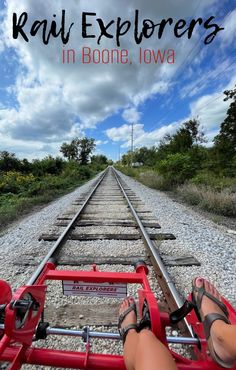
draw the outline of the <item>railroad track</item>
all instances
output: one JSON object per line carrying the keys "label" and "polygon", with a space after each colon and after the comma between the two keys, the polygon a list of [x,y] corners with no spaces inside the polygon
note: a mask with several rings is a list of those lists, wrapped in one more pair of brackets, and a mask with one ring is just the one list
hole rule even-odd
{"label": "railroad track", "polygon": [[[30,286],[36,282],[48,261],[56,263],[58,270],[91,270],[91,265],[96,264],[101,271],[134,272],[134,265],[140,260],[144,260],[149,269],[149,283],[159,303],[161,309],[170,312],[182,306],[183,301],[171,279],[165,266],[199,264],[193,257],[174,258],[166,255],[159,255],[158,248],[163,240],[175,239],[174,235],[161,232],[161,227],[156,219],[143,203],[125,183],[114,168],[110,167],[103,172],[92,189],[74,202],[64,213],[58,216],[56,223],[44,232],[40,237],[47,245],[49,251],[39,264],[40,251],[32,256],[24,255],[14,263],[23,266],[38,266],[26,284]],[[120,301],[119,297],[99,296],[99,294],[79,295],[68,293],[68,286],[61,286],[61,282],[51,280],[48,285],[47,296],[44,314],[44,320],[49,322],[48,334],[75,336],[79,335],[79,329],[87,325],[92,327],[91,337],[97,338],[94,342],[94,349],[104,353],[108,348],[118,353],[122,353],[122,345],[111,346],[106,339],[111,338],[119,339],[119,335],[115,328],[117,324],[117,311]],[[175,343],[196,343],[190,326],[186,322],[181,328],[184,335],[191,338],[177,338],[169,337],[167,341]],[[62,343],[49,337],[50,346],[74,349],[83,348],[83,344],[72,343],[70,339]],[[137,291],[139,286],[135,284],[128,284],[128,294],[138,298]],[[92,331],[99,328],[100,332]],[[80,330],[80,336],[85,334]],[[40,346],[40,340],[36,345]]]}

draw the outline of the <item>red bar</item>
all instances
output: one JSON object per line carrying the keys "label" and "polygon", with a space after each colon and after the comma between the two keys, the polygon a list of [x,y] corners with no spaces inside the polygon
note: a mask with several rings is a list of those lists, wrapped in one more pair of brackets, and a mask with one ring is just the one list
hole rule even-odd
{"label": "red bar", "polygon": [[47,274],[49,270],[55,270],[56,268],[56,266],[51,262],[47,262],[45,265],[43,270],[36,281],[35,281],[34,285],[43,285],[44,282]]}
{"label": "red bar", "polygon": [[[65,368],[84,369],[85,353],[68,351],[63,351],[44,349],[32,348],[26,351],[26,359],[27,359],[25,363],[33,365],[49,366]],[[122,356],[111,355],[95,354],[89,354],[88,362],[86,370],[126,370],[125,364]],[[177,362],[176,364],[179,370],[216,370],[220,368],[213,362],[195,361],[186,360],[182,363]],[[1,361],[11,362],[17,354],[19,347],[11,347],[6,349],[6,350],[1,358]]]}
{"label": "red bar", "polygon": [[86,282],[101,283],[105,282],[120,283],[134,283],[143,284],[144,282],[143,276],[136,273],[123,273],[113,272],[115,273],[109,272],[80,271],[66,270],[49,270],[45,276],[45,280],[76,280]]}
{"label": "red bar", "polygon": [[0,344],[0,357],[1,355],[9,344],[11,340],[10,336],[9,338],[5,333],[4,335],[1,339]]}
{"label": "red bar", "polygon": [[[44,349],[30,348],[26,353],[26,359],[27,359],[25,363],[33,365],[49,366],[65,368],[84,369],[85,353],[68,351],[64,351]],[[122,356],[109,355],[95,354],[89,354],[86,370],[112,370],[126,370],[125,364]],[[4,353],[1,357],[1,361],[12,362],[17,353],[20,347],[8,347]]]}

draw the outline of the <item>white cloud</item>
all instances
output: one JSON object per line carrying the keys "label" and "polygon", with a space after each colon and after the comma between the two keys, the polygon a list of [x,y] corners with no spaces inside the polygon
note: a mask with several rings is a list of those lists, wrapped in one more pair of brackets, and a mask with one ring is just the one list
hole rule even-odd
{"label": "white cloud", "polygon": [[132,107],[131,108],[125,109],[123,112],[122,116],[125,120],[126,121],[129,123],[137,123],[139,120],[141,116],[141,114],[136,108]]}
{"label": "white cloud", "polygon": [[[219,85],[221,82],[222,88],[225,86],[226,81],[232,79],[232,75],[236,74],[236,65],[232,63],[232,62],[228,57],[224,60],[216,61],[216,66],[210,68],[202,73],[202,70],[199,71],[199,75],[195,70],[195,77],[193,81],[183,87],[180,94],[181,98],[190,97],[194,96],[201,93],[203,91],[210,85],[212,85],[216,80]],[[198,74],[199,76],[197,79]]]}
{"label": "white cloud", "polygon": [[2,53],[3,52],[5,47],[4,48],[4,44],[2,40],[0,38],[0,53]]}
{"label": "white cloud", "polygon": [[191,114],[193,117],[197,117],[206,130],[212,129],[220,125],[220,124],[224,119],[227,109],[229,105],[229,102],[224,102],[222,94],[215,93],[211,95],[206,95],[198,99],[195,103],[191,104]]}
{"label": "white cloud", "polygon": [[222,45],[224,48],[226,45],[235,44],[236,40],[235,36],[236,32],[236,21],[235,23],[236,15],[236,9],[234,9],[227,17],[224,22],[222,26],[225,28],[220,34],[220,37]]}
{"label": "white cloud", "polygon": [[108,143],[108,140],[103,140],[105,141],[101,140],[96,140],[95,142],[96,146],[104,145]]}
{"label": "white cloud", "polygon": [[4,29],[3,20],[6,15],[5,13],[5,9],[3,8],[1,9],[0,10],[0,53],[2,53],[3,52],[5,48],[4,39]]}
{"label": "white cloud", "polygon": [[[140,147],[145,146],[149,147],[154,145],[157,146],[162,139],[163,139],[165,135],[169,134],[173,134],[177,130],[180,125],[182,121],[174,122],[170,124],[154,130],[150,132],[145,132],[143,124],[135,124],[133,127],[134,131],[134,147]],[[112,141],[117,142],[123,142],[122,148],[130,148],[131,144],[131,125],[124,124],[124,125],[106,130],[106,134]]]}
{"label": "white cloud", "polygon": [[[127,138],[131,138],[131,129],[132,131],[131,125],[125,124],[119,127],[114,127],[106,130],[106,135],[107,133],[108,138],[115,142],[119,142],[119,141],[123,142],[128,140],[129,143],[131,139],[130,140]],[[144,133],[143,126],[142,124],[135,124],[133,125],[134,133],[134,138],[135,140],[138,136],[143,134]]]}
{"label": "white cloud", "polygon": [[[170,81],[176,70],[183,61],[198,39],[197,32],[191,40],[184,38],[178,40],[172,36],[171,27],[166,30],[163,38],[157,42],[155,35],[152,39],[145,40],[141,46],[152,49],[176,48],[177,59],[174,65],[162,64],[140,65],[134,60],[139,48],[134,44],[132,32],[122,40],[122,47],[128,49],[133,60],[133,65],[83,65],[79,63],[67,65],[61,65],[61,53],[62,47],[59,39],[53,41],[47,46],[43,45],[39,36],[31,39],[29,43],[25,43],[21,38],[13,41],[11,28],[12,14],[15,10],[19,14],[23,11],[29,12],[29,21],[25,29],[29,30],[29,23],[36,19],[49,18],[55,12],[59,20],[61,9],[66,8],[67,26],[73,20],[75,24],[68,48],[73,48],[77,51],[85,45],[98,48],[94,40],[81,40],[80,25],[78,15],[83,11],[95,10],[100,17],[107,21],[114,19],[119,15],[133,20],[135,8],[140,10],[140,18],[150,18],[154,20],[170,17],[175,19],[192,17],[196,8],[192,1],[184,0],[177,2],[165,2],[149,0],[132,0],[127,4],[127,0],[121,0],[115,3],[108,0],[99,1],[71,0],[65,6],[65,2],[61,0],[53,0],[49,2],[42,0],[6,0],[7,14],[3,26],[6,30],[4,43],[9,47],[13,47],[16,52],[20,66],[18,77],[13,91],[18,104],[17,108],[0,110],[0,133],[6,138],[18,141],[30,141],[40,152],[43,142],[51,144],[54,149],[63,141],[82,134],[86,128],[94,128],[106,118],[124,109],[123,116],[127,123],[136,122],[135,131],[148,144],[159,140],[160,135],[173,129],[172,125],[153,131],[155,134],[152,138],[152,133],[145,133],[142,124],[140,124],[141,112],[139,105],[157,94],[161,95],[166,93],[171,86]],[[108,137],[115,141],[128,141],[130,127],[126,124],[122,128],[106,130]],[[198,11],[200,15],[209,11],[216,0],[206,0],[200,4]],[[101,48],[114,48],[114,40],[107,40],[103,39]],[[138,135],[135,139],[135,145],[140,145]],[[0,41],[0,52],[4,42]]]}
{"label": "white cloud", "polygon": [[16,140],[6,135],[2,135],[0,132],[0,150],[6,150],[13,153],[17,153],[17,156],[22,159],[26,157],[30,160],[37,158],[43,158],[47,155],[50,154],[54,156],[55,155],[59,155],[59,150],[60,146],[59,143],[54,143],[46,144],[42,142],[35,141],[23,140],[18,139]]}
{"label": "white cloud", "polygon": [[234,76],[229,83],[220,90],[213,94],[209,95],[205,95],[196,100],[195,102],[190,105],[191,113],[191,117],[197,117],[204,128],[208,131],[219,130],[220,124],[224,121],[226,114],[228,108],[231,100],[223,101],[224,96],[221,92],[233,88],[236,83],[236,76]]}
{"label": "white cloud", "polygon": [[[224,120],[231,101],[224,101],[224,96],[222,91],[232,89],[236,83],[236,76],[234,76],[229,83],[216,92],[212,94],[205,95],[195,100],[190,106],[190,115],[178,121],[168,124],[162,126],[149,132],[145,132],[143,124],[134,125],[134,147],[148,146],[146,147],[157,146],[166,134],[174,134],[178,129],[182,123],[192,118],[198,119],[207,139],[207,146],[211,146],[213,139],[218,133],[220,128],[220,125]],[[108,137],[115,142],[120,141],[123,143],[122,148],[129,148],[131,141],[131,126],[126,124],[119,127],[114,127],[106,131]]]}
{"label": "white cloud", "polygon": [[205,137],[207,141],[204,145],[207,147],[211,147],[213,144],[213,140],[218,133],[219,131],[218,129],[216,130],[211,130],[207,132],[206,131]]}
{"label": "white cloud", "polygon": [[138,138],[134,141],[134,145],[137,147],[148,146],[146,147],[154,146],[158,146],[161,140],[168,134],[172,135],[176,132],[182,122],[182,119],[181,121],[175,122],[169,124],[156,129],[149,132],[145,132],[142,136],[136,137]]}

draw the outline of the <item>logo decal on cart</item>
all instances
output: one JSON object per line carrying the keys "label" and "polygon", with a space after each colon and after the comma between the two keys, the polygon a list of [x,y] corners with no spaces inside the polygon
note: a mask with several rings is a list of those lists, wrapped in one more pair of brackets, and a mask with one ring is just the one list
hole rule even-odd
{"label": "logo decal on cart", "polygon": [[97,297],[106,297],[119,298],[123,298],[127,296],[127,284],[104,283],[87,283],[79,281],[63,281],[63,292],[65,296],[72,295],[88,296]]}

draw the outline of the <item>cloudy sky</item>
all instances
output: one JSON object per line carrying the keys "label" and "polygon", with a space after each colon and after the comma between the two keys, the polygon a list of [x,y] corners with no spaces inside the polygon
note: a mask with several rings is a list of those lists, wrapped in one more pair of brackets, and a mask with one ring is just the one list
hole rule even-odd
{"label": "cloudy sky", "polygon": [[[41,158],[48,154],[58,155],[61,143],[76,137],[88,136],[96,139],[98,153],[103,153],[114,160],[118,159],[119,147],[122,155],[130,148],[131,124],[134,125],[134,147],[157,145],[166,133],[174,133],[183,122],[190,118],[198,118],[208,138],[208,146],[217,133],[226,113],[229,102],[223,102],[223,91],[234,86],[236,82],[236,2],[231,0],[177,0],[129,0],[92,0],[88,1],[82,0],[36,0],[1,0],[0,9],[0,150],[7,150],[15,153],[22,158]],[[129,63],[125,64],[118,63],[98,64],[83,64],[81,60],[81,50],[85,47],[111,50],[117,48],[115,39],[102,37],[100,45],[98,46],[99,27],[96,18],[101,18],[105,24],[116,21],[106,30],[114,36],[116,31],[117,17],[121,17],[122,21],[131,20],[131,27],[128,33],[122,37],[120,49],[128,50]],[[214,21],[223,28],[209,45],[204,45],[204,39],[213,30],[206,30],[203,25],[197,25],[190,39],[185,35],[178,39],[173,35],[174,24],[180,19],[185,19],[188,25],[191,20],[202,17],[205,22],[211,15],[217,17]],[[65,9],[65,26],[67,31],[73,21],[69,41],[64,47],[60,36],[56,38],[51,37],[47,46],[42,41],[42,28],[34,37],[29,34],[34,21],[48,19],[48,32],[51,21],[57,19],[57,32],[61,24],[62,9]],[[173,24],[165,27],[162,37],[158,40],[158,26],[150,39],[144,39],[139,46],[134,42],[134,19],[135,9],[139,9],[139,31],[141,28],[143,19],[150,19],[157,25],[162,19],[173,18]],[[163,62],[139,63],[139,47],[143,50],[148,49],[156,53],[160,49],[162,53],[170,49],[174,50],[175,56],[174,64]],[[28,12],[28,19],[23,29],[29,38],[28,44],[20,34],[17,40],[12,37],[12,16],[15,11],[19,17],[22,12]],[[82,37],[81,16],[83,11],[96,13],[96,17],[90,17],[87,21],[92,25],[86,30],[97,37],[86,39]],[[74,49],[75,55],[75,63],[62,63],[62,50]]]}

